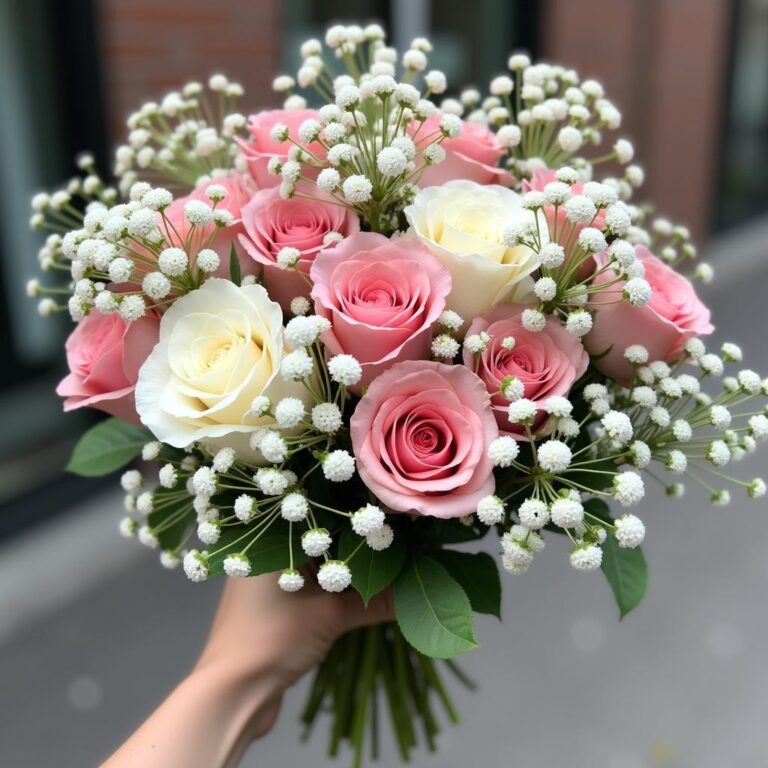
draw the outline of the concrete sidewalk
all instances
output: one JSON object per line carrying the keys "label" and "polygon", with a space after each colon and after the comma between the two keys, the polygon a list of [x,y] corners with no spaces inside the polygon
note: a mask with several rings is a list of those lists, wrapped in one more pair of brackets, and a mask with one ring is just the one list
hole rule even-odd
{"label": "concrete sidewalk", "polygon": [[[647,602],[621,624],[602,575],[578,575],[568,566],[563,542],[551,540],[527,576],[504,579],[504,622],[480,618],[476,630],[483,647],[463,660],[464,668],[480,683],[480,692],[457,696],[465,723],[443,733],[438,756],[418,753],[414,768],[512,765],[516,768],[593,767],[759,768],[768,764],[765,718],[768,711],[768,617],[764,600],[768,579],[768,522],[765,501],[751,502],[735,493],[733,506],[717,510],[692,486],[685,500],[674,503],[654,490],[640,511],[649,528],[645,549],[652,574]],[[119,496],[111,494],[0,552],[0,767],[14,768],[82,768],[95,765],[129,733],[190,667],[201,645],[221,586],[217,581],[193,586],[181,574],[162,571],[152,554],[112,533],[121,514]],[[768,273],[764,238],[751,237],[751,257],[739,258],[707,295],[718,322],[717,341],[739,340],[749,366],[768,373],[765,296]],[[348,763],[326,761],[322,728],[308,746],[299,744],[297,719],[307,680],[286,695],[282,716],[272,735],[252,748],[243,766],[321,767]],[[767,473],[764,453],[738,467],[745,477]],[[719,264],[746,245],[721,243]],[[395,751],[385,749],[380,765],[396,766]]]}

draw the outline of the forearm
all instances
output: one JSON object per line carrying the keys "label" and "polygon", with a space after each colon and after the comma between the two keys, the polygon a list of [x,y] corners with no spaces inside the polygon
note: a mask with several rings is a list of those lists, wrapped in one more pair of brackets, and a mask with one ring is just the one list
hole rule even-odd
{"label": "forearm", "polygon": [[229,768],[237,763],[252,739],[268,729],[274,716],[281,692],[267,671],[248,672],[213,662],[201,664],[181,683],[128,741],[104,764],[102,768]]}

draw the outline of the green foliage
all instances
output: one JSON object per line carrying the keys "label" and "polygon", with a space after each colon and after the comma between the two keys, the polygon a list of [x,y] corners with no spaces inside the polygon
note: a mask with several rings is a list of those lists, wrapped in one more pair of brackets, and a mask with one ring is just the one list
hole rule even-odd
{"label": "green foliage", "polygon": [[237,286],[241,286],[241,274],[240,265],[236,250],[233,244],[230,251],[230,259],[229,264],[231,281]]}
{"label": "green foliage", "polygon": [[610,535],[602,547],[603,553],[602,569],[613,591],[619,610],[622,619],[640,603],[645,594],[647,586],[647,565],[641,548],[629,549],[621,548],[613,537]]}
{"label": "green foliage", "polygon": [[441,550],[434,554],[437,560],[460,585],[466,593],[474,612],[493,615],[501,619],[501,585],[498,568],[496,561],[492,556],[485,552],[471,553],[450,550]]}
{"label": "green foliage", "polygon": [[[251,575],[257,575],[279,571],[289,567],[291,562],[289,546],[288,524],[281,520],[276,520],[269,527],[247,551],[246,555],[251,565]],[[227,556],[241,552],[251,541],[253,532],[250,528],[242,525],[224,527],[218,542],[210,547],[211,553],[208,562],[211,576],[224,574],[223,563]],[[300,546],[294,546],[293,565],[297,567],[306,562],[307,558]]]}
{"label": "green foliage", "polygon": [[160,488],[153,493],[153,511],[148,515],[147,524],[155,531],[160,547],[165,550],[176,550],[181,543],[188,528],[195,518],[191,498],[184,489],[170,489]]}
{"label": "green foliage", "polygon": [[363,538],[354,533],[350,526],[346,526],[342,531],[339,546],[339,558],[344,560],[355,552],[348,564],[352,574],[352,586],[361,596],[366,605],[376,595],[391,585],[402,570],[406,555],[406,548],[403,536],[396,535],[391,545],[385,550],[375,551],[366,544]]}
{"label": "green foliage", "polygon": [[[647,565],[641,548],[627,549],[619,547],[614,537],[610,534],[602,546],[603,558],[601,567],[613,592],[622,619],[642,601],[647,588]],[[600,499],[590,499],[583,505],[588,512],[609,523],[612,521],[608,505]]]}
{"label": "green foliage", "polygon": [[133,425],[116,418],[108,418],[88,430],[79,440],[66,468],[69,472],[86,477],[95,477],[109,474],[127,465],[140,454],[144,444],[153,439],[151,434],[148,430]]}
{"label": "green foliage", "polygon": [[473,649],[478,645],[474,638],[471,603],[460,585],[439,562],[424,555],[417,555],[404,569],[395,582],[395,607],[397,622],[406,640],[419,652],[434,658],[449,658]]}

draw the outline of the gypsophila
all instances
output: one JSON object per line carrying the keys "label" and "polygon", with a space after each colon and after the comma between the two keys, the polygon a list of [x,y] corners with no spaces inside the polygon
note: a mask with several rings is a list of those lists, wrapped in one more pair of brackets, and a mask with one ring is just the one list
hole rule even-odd
{"label": "gypsophila", "polygon": [[569,558],[570,563],[574,569],[584,572],[591,572],[597,570],[602,563],[603,555],[601,548],[594,544],[586,544],[576,548],[570,553]]}
{"label": "gypsophila", "polygon": [[614,521],[615,529],[615,537],[620,547],[625,548],[635,548],[639,546],[643,543],[645,536],[645,526],[639,518],[632,514],[627,513],[619,517]]}
{"label": "gypsophila", "polygon": [[332,357],[328,363],[328,370],[333,380],[337,383],[347,386],[352,386],[358,383],[362,376],[362,369],[358,361],[351,355],[343,354]]}
{"label": "gypsophila", "polygon": [[183,557],[183,569],[188,578],[194,582],[200,582],[206,580],[209,574],[209,569],[206,555],[193,548]]}
{"label": "gypsophila", "polygon": [[236,554],[225,557],[223,563],[223,568],[226,575],[237,578],[243,578],[249,576],[251,572],[251,565],[247,557],[241,554]]}
{"label": "gypsophila", "polygon": [[561,441],[555,440],[549,440],[539,445],[537,452],[537,456],[539,464],[545,471],[556,474],[564,471],[570,464],[572,457],[572,453],[569,447]]}
{"label": "gypsophila", "polygon": [[508,415],[509,421],[513,424],[525,424],[529,425],[533,423],[537,412],[537,405],[532,401],[525,398],[521,398],[511,403],[508,407]]}
{"label": "gypsophila", "polygon": [[624,354],[625,359],[634,365],[643,365],[648,362],[649,356],[647,349],[643,346],[638,344],[631,345],[625,349]]}
{"label": "gypsophila", "polygon": [[591,331],[593,324],[592,314],[585,310],[576,310],[568,314],[566,321],[566,328],[569,332],[578,337],[582,337]]}
{"label": "gypsophila", "polygon": [[571,498],[559,498],[552,502],[550,509],[550,518],[553,524],[563,528],[572,528],[579,525],[583,522],[584,514],[584,508],[580,502]]}
{"label": "gypsophila", "polygon": [[314,364],[310,355],[304,349],[295,350],[284,357],[281,363],[280,370],[281,375],[284,379],[292,381],[299,381],[310,376],[314,368]]}
{"label": "gypsophila", "polygon": [[380,507],[371,504],[367,504],[352,515],[351,522],[352,528],[358,536],[366,537],[380,529],[385,524],[385,516]]}
{"label": "gypsophila", "polygon": [[246,523],[251,521],[255,515],[256,511],[256,501],[254,497],[247,494],[241,494],[235,499],[234,506],[234,512],[236,517],[241,521]]}
{"label": "gypsophila", "polygon": [[522,324],[525,329],[531,332],[542,332],[546,326],[547,316],[542,312],[535,309],[525,309],[522,314]]}
{"label": "gypsophila", "polygon": [[342,425],[342,415],[339,407],[332,403],[321,403],[313,407],[311,414],[311,420],[314,427],[321,432],[331,434],[339,430]]}
{"label": "gypsophila", "polygon": [[125,492],[135,494],[140,490],[143,484],[143,478],[141,474],[138,470],[127,470],[121,477],[120,484]]}
{"label": "gypsophila", "polygon": [[213,458],[212,463],[213,470],[218,473],[225,473],[229,471],[233,465],[237,457],[235,450],[231,447],[225,447],[218,450]]}
{"label": "gypsophila", "polygon": [[480,499],[477,505],[476,511],[478,519],[484,524],[489,526],[498,524],[503,521],[505,512],[503,502],[498,496],[489,495]]}
{"label": "gypsophila", "polygon": [[633,435],[633,427],[630,419],[625,413],[613,410],[602,416],[601,422],[607,433],[611,439],[620,445],[627,444]]}
{"label": "gypsophila", "polygon": [[287,592],[295,592],[300,590],[304,585],[304,578],[296,569],[285,569],[280,575],[278,579],[278,584],[281,589]]}
{"label": "gypsophila", "polygon": [[516,440],[510,436],[500,436],[492,441],[489,445],[487,450],[488,456],[496,467],[509,467],[519,455],[519,447]]}
{"label": "gypsophila", "polygon": [[643,481],[639,474],[631,471],[625,471],[614,476],[613,483],[613,490],[614,496],[622,506],[633,506],[639,503],[645,495],[645,489]]}
{"label": "gypsophila", "polygon": [[355,458],[347,451],[340,448],[329,453],[323,461],[322,466],[323,475],[329,480],[333,482],[343,482],[351,479],[355,471]]}
{"label": "gypsophila", "polygon": [[518,517],[522,525],[528,528],[537,530],[544,527],[550,520],[550,510],[547,504],[541,500],[537,499],[526,499],[520,506],[518,510]]}
{"label": "gypsophila", "polygon": [[347,588],[351,583],[352,576],[349,567],[343,562],[336,560],[328,560],[320,566],[317,577],[318,582],[322,589],[329,592],[341,592]]}

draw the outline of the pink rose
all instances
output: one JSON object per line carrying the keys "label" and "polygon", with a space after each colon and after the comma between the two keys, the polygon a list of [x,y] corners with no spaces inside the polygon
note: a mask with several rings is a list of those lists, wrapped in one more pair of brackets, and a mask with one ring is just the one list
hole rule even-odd
{"label": "pink rose", "polygon": [[[462,131],[456,138],[443,140],[440,145],[445,151],[446,155],[443,162],[426,168],[418,180],[419,187],[437,186],[454,179],[465,179],[481,184],[494,184],[511,185],[515,179],[508,171],[498,166],[499,162],[506,151],[499,142],[495,133],[485,126],[473,122],[463,121]],[[415,138],[417,142],[439,131],[440,116],[434,116],[427,119],[420,128]],[[418,123],[412,124],[418,127]]]}
{"label": "pink rose", "polygon": [[[542,406],[549,396],[567,396],[573,385],[585,372],[589,363],[589,358],[579,339],[567,331],[557,318],[548,315],[545,327],[541,332],[529,332],[523,327],[521,319],[524,305],[498,305],[483,315],[475,317],[467,334],[489,333],[491,340],[477,362],[476,370],[491,396],[491,404],[500,430],[525,440],[525,429],[509,422],[507,415],[509,402],[499,392],[501,382],[507,377],[517,377],[524,386],[524,397]],[[534,432],[542,428],[549,416],[540,409],[532,427]],[[464,350],[464,364],[474,369],[476,363],[474,355]],[[502,342],[507,337],[514,337],[515,343],[511,349],[506,349]]]}
{"label": "pink rose", "polygon": [[[637,245],[634,252],[645,268],[645,277],[652,289],[652,295],[648,303],[641,307],[635,307],[621,297],[622,284],[614,284],[602,291],[591,295],[591,299],[601,305],[595,313],[593,328],[585,338],[585,345],[590,354],[595,356],[594,364],[604,373],[622,383],[630,383],[633,367],[624,357],[624,351],[630,345],[641,344],[649,351],[649,360],[675,361],[681,357],[685,343],[690,338],[712,333],[714,328],[710,321],[710,311],[699,299],[691,282],[657,258],[645,246]],[[609,269],[598,274],[594,281],[595,286],[616,280],[615,271]],[[595,257],[599,271],[609,263],[609,256],[604,252]]]}
{"label": "pink rose", "polygon": [[[240,211],[251,198],[252,193],[247,184],[247,177],[233,173],[226,177],[205,182],[196,187],[187,196],[178,198],[165,210],[165,217],[172,226],[168,228],[160,219],[159,226],[171,246],[179,247],[193,254],[202,247],[211,248],[220,256],[220,266],[213,275],[226,278],[230,278],[230,255],[233,244],[237,253],[242,274],[257,274],[259,270],[250,258],[244,255],[238,238],[244,231]],[[227,192],[226,197],[215,205],[215,210],[225,210],[232,214],[233,218],[229,226],[218,228],[214,223],[203,227],[196,225],[194,241],[189,243],[189,234],[192,228],[184,213],[184,205],[191,200],[196,200],[213,205],[205,190],[213,184],[223,186]]]}
{"label": "pink rose", "polygon": [[[557,240],[562,244],[568,243],[575,244],[580,233],[587,225],[575,224],[568,220],[561,206],[546,205],[543,209],[551,231],[557,231],[558,235]],[[538,169],[533,172],[531,180],[523,180],[523,192],[532,191],[543,191],[546,185],[557,180],[555,171],[548,169]],[[596,265],[592,257],[586,259],[580,267],[578,276],[580,280],[587,279],[594,271]],[[594,221],[588,225],[602,230],[605,220],[605,209],[600,209],[595,217]],[[583,194],[584,185],[581,181],[571,185],[571,191],[574,196]]]}
{"label": "pink rose", "polygon": [[361,364],[364,374],[359,386],[364,386],[395,363],[404,360],[424,359],[430,357],[431,327],[445,307],[445,300],[451,288],[450,273],[429,250],[415,240],[391,240],[379,234],[360,232],[339,243],[335,248],[321,251],[312,266],[310,274],[314,285],[312,291],[316,312],[329,320],[333,326],[323,339],[329,354],[352,354]]}
{"label": "pink rose", "polygon": [[300,295],[308,297],[310,289],[308,279],[293,269],[285,269],[277,265],[277,255],[283,247],[292,247],[299,250],[300,258],[297,267],[304,275],[308,275],[312,264],[318,252],[324,248],[324,237],[331,232],[337,232],[346,238],[359,231],[359,221],[354,212],[326,201],[318,192],[314,192],[315,199],[281,199],[278,189],[273,188],[259,191],[242,210],[244,233],[239,239],[247,254],[257,263],[263,265],[265,284],[272,299],[276,301],[287,311],[293,298]]}
{"label": "pink rose", "polygon": [[359,403],[351,419],[351,435],[359,473],[364,483],[378,499],[392,510],[442,518],[459,517],[474,512],[480,499],[494,491],[493,466],[487,455],[488,444],[499,435],[483,382],[465,366],[423,361],[405,361],[397,364],[375,379]]}
{"label": "pink rose", "polygon": [[159,318],[154,312],[128,324],[118,314],[104,315],[94,311],[81,321],[68,338],[66,344],[67,360],[70,372],[57,387],[57,394],[65,397],[64,410],[69,411],[84,407],[92,407],[135,424],[139,424],[134,401],[134,391],[139,369],[151,352],[159,337]]}
{"label": "pink rose", "polygon": [[[247,128],[252,137],[250,141],[238,140],[248,165],[249,173],[260,188],[279,186],[282,176],[268,173],[267,165],[274,156],[286,160],[291,144],[287,142],[280,143],[273,140],[269,134],[276,123],[283,123],[288,127],[291,137],[298,142],[298,127],[307,119],[318,119],[318,111],[305,109],[303,110],[267,110],[251,115],[248,120]],[[325,151],[320,143],[314,142],[308,146],[310,151],[321,158],[325,158]]]}

